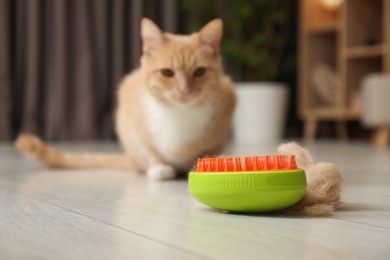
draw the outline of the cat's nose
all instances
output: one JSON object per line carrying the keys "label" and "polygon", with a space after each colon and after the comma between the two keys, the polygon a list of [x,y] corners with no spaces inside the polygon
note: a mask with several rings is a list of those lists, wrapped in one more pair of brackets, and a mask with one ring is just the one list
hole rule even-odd
{"label": "cat's nose", "polygon": [[178,90],[180,95],[184,97],[189,95],[191,93],[191,89],[189,86],[185,73],[182,71],[178,71],[176,77]]}
{"label": "cat's nose", "polygon": [[191,89],[188,87],[182,87],[178,89],[180,90],[179,91],[181,95],[185,96],[190,94],[191,93]]}

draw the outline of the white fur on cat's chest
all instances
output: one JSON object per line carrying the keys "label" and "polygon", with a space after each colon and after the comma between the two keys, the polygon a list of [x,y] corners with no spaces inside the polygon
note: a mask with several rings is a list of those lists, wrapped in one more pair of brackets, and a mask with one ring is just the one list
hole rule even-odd
{"label": "white fur on cat's chest", "polygon": [[177,152],[181,149],[188,143],[198,138],[204,134],[212,116],[213,108],[211,104],[201,107],[195,108],[183,106],[177,107],[170,107],[160,103],[151,96],[147,96],[145,100],[146,124],[155,142],[155,146],[164,159],[178,166],[183,165],[183,161],[177,158]]}

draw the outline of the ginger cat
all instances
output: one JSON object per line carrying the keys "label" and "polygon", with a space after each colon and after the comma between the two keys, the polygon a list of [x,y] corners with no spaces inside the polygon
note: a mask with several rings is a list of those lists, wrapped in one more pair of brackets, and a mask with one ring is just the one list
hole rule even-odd
{"label": "ginger cat", "polygon": [[177,171],[182,170],[188,170],[194,160],[203,154],[216,154],[222,149],[228,138],[232,115],[235,107],[236,99],[232,82],[223,72],[219,50],[222,33],[222,20],[218,19],[212,20],[199,31],[190,35],[176,35],[162,32],[151,20],[144,18],[141,22],[141,34],[143,45],[143,51],[140,68],[125,77],[120,84],[118,95],[118,106],[116,112],[116,129],[118,137],[126,153],[122,154],[103,154],[71,153],[59,151],[52,148],[35,136],[28,134],[21,134],[16,141],[17,148],[47,166],[64,168],[71,167],[77,168],[110,167],[127,167],[134,171],[146,172],[149,178],[158,180],[175,178]]}

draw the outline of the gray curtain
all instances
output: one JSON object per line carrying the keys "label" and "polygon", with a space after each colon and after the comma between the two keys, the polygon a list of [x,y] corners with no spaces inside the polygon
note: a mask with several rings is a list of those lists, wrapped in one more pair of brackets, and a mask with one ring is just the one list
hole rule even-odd
{"label": "gray curtain", "polygon": [[121,78],[131,70],[138,66],[141,47],[139,32],[140,19],[145,16],[151,18],[165,30],[172,32],[176,32],[176,0],[161,1],[154,0],[0,0],[0,140],[11,140],[21,131],[35,133],[47,140],[82,139],[93,139],[112,138],[114,134],[113,113],[115,109],[115,98],[117,86]]}

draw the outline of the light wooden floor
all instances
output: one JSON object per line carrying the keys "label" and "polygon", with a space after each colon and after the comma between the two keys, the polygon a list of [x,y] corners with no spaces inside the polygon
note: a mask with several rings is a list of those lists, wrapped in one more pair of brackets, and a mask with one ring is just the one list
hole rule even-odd
{"label": "light wooden floor", "polygon": [[[0,259],[215,259],[390,259],[390,150],[376,151],[367,144],[324,142],[308,144],[318,159],[332,161],[336,163],[344,174],[345,186],[342,197],[344,202],[340,211],[330,218],[285,217],[269,215],[242,215],[221,213],[210,209],[195,201],[188,193],[186,180],[159,182],[150,182],[143,176],[118,170],[48,170],[22,157],[9,144],[0,144]],[[271,145],[262,147],[231,147],[227,153],[244,155],[274,153],[276,146]],[[74,150],[90,150],[109,151],[120,149],[114,144],[84,144],[60,146]]]}

